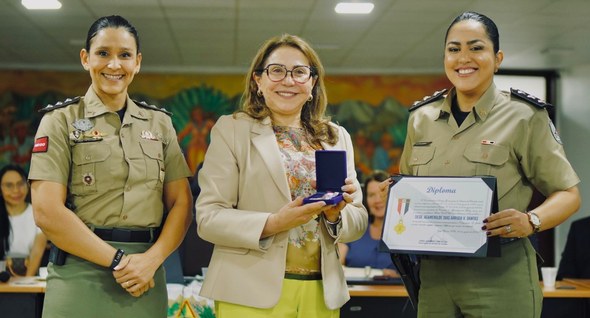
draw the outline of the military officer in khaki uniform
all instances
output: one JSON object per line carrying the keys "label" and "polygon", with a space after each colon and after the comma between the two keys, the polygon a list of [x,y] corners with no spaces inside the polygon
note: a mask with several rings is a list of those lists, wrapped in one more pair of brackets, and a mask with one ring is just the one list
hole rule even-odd
{"label": "military officer in khaki uniform", "polygon": [[[189,170],[179,147],[169,114],[157,107],[133,101],[128,97],[127,88],[140,67],[141,57],[137,32],[127,20],[116,15],[98,19],[90,28],[86,46],[81,52],[82,66],[91,73],[92,83],[84,97],[72,99],[43,108],[45,114],[37,131],[29,177],[31,181],[34,211],[37,224],[60,250],[52,252],[43,317],[166,317],[167,301],[165,274],[161,265],[165,259],[181,242],[191,219],[192,201],[188,184]],[[163,211],[169,213],[163,221]]]}
{"label": "military officer in khaki uniform", "polygon": [[[479,258],[440,257],[432,256],[422,258],[420,272],[421,286],[419,291],[418,316],[431,318],[442,317],[540,317],[542,295],[539,285],[535,252],[529,240],[524,238],[536,232],[549,229],[561,223],[579,208],[580,198],[577,186],[579,179],[566,158],[560,139],[545,110],[545,103],[521,91],[504,92],[497,89],[493,82],[493,76],[502,61],[503,53],[499,49],[498,32],[494,22],[485,16],[474,12],[466,12],[457,17],[450,26],[445,41],[445,72],[455,87],[448,92],[439,92],[412,107],[408,125],[408,131],[401,160],[400,173],[419,176],[467,176],[490,175],[497,177],[498,186],[499,212],[485,219],[481,229],[489,236],[501,236],[501,257]],[[531,212],[526,210],[532,197],[534,187],[548,198]],[[387,189],[387,181],[381,185]]]}

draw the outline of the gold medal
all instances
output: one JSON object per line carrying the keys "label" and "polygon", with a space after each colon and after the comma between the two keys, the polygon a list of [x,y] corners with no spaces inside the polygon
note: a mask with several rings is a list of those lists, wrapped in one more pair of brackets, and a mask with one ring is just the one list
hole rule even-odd
{"label": "gold medal", "polygon": [[400,220],[396,226],[394,227],[394,231],[398,234],[402,234],[405,230],[406,229],[404,225],[402,220],[400,218]]}

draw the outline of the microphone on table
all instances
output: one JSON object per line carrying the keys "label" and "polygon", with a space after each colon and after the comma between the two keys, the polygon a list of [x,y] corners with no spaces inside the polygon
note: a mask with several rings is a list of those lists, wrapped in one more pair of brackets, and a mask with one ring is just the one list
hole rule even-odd
{"label": "microphone on table", "polygon": [[4,272],[0,272],[0,282],[6,282],[10,279],[11,275],[6,271],[2,271]]}

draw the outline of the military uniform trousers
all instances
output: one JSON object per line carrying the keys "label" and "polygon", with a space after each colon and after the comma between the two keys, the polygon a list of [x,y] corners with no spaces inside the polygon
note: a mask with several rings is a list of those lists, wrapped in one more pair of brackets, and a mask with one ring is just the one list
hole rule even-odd
{"label": "military uniform trousers", "polygon": [[[163,267],[158,268],[154,276],[155,286],[138,298],[132,296],[116,282],[110,269],[86,261],[76,256],[68,255],[64,265],[59,266],[49,263],[47,285],[43,311],[43,318],[71,318],[78,317],[91,318],[118,317],[131,318],[161,318],[167,316],[167,294],[165,274]],[[107,242],[113,246],[124,250],[127,254],[142,253],[150,247],[153,243],[137,243]]]}
{"label": "military uniform trousers", "polygon": [[428,257],[421,260],[420,277],[422,282],[419,294],[418,317],[423,318],[450,318],[454,317],[475,318],[540,318],[543,297],[539,282],[536,257],[536,253],[529,240],[525,238],[501,246],[502,257],[475,258],[443,257]]}

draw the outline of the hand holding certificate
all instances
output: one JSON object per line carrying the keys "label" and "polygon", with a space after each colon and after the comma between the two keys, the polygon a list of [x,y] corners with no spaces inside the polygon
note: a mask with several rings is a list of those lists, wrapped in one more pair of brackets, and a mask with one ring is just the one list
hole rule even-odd
{"label": "hand holding certificate", "polygon": [[396,176],[389,190],[382,240],[391,252],[400,253],[475,257],[498,256],[499,251],[497,238],[488,238],[486,232],[482,230],[483,220],[493,212],[497,211],[496,186],[496,180],[492,177],[422,177]]}

